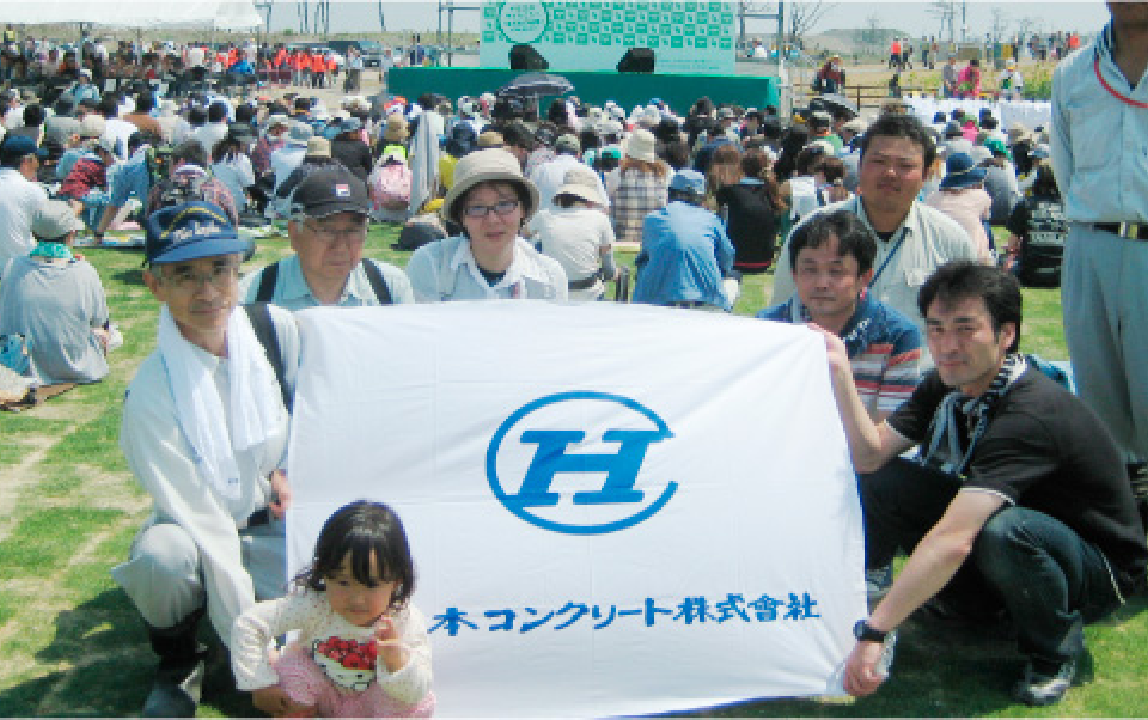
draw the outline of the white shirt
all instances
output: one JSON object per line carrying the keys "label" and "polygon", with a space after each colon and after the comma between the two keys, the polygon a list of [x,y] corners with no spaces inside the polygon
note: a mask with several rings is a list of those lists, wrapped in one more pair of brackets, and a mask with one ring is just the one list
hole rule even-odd
{"label": "white shirt", "polygon": [[[188,440],[180,428],[170,384],[161,355],[158,350],[144,360],[125,393],[120,445],[129,467],[153,502],[153,517],[178,524],[193,538],[200,552],[209,616],[220,637],[230,645],[232,628],[237,617],[255,604],[254,583],[244,567],[238,533],[252,513],[267,506],[270,498],[269,473],[283,466],[287,447],[288,417],[284,409],[277,429],[264,444],[237,452],[235,457],[240,473],[240,490],[236,498],[226,498],[216,493],[201,475]],[[277,331],[289,386],[293,384],[297,368],[299,341],[297,328],[290,314],[274,306],[268,308]],[[228,361],[200,350],[222,397],[229,397]]]}
{"label": "white shirt", "polygon": [[269,660],[268,645],[275,638],[289,631],[298,630],[297,645],[308,650],[317,663],[322,663],[329,679],[338,686],[351,690],[363,690],[374,680],[388,696],[410,706],[418,703],[431,691],[432,677],[431,653],[426,621],[418,609],[410,604],[393,619],[398,640],[408,652],[407,664],[392,674],[380,659],[373,671],[351,669],[332,661],[313,643],[333,637],[356,643],[373,643],[375,628],[354,626],[332,609],[324,593],[305,589],[275,600],[259,603],[241,616],[235,625],[232,664],[238,689],[247,691],[273,686],[280,680]]}
{"label": "white shirt", "polygon": [[[940,266],[954,259],[977,260],[977,251],[967,233],[958,223],[937,210],[915,201],[902,224],[888,241],[878,241],[878,253],[874,261],[874,271],[882,268],[870,287],[870,296],[892,307],[908,317],[920,328],[924,328],[923,318],[917,307],[917,295],[921,285]],[[792,298],[796,291],[792,276],[788,241],[775,262],[775,278],[771,306]],[[859,196],[818,209],[813,215],[841,209],[852,210],[871,231],[872,229]]]}
{"label": "white shirt", "polygon": [[10,258],[27,255],[37,244],[30,231],[30,222],[35,210],[49,198],[46,192],[39,184],[29,181],[14,168],[5,167],[0,169],[0,272],[4,269]]}
{"label": "white shirt", "polygon": [[[571,282],[581,281],[598,273],[602,265],[602,252],[612,247],[615,237],[608,215],[596,209],[581,207],[564,208],[554,207],[537,212],[528,223],[528,229],[535,235],[542,253],[557,260]],[[600,278],[592,287],[571,291],[571,299],[597,299],[605,289]]]}
{"label": "white shirt", "polygon": [[[554,208],[553,199],[563,183],[566,173],[573,167],[579,166],[586,167],[577,157],[565,154],[557,154],[553,160],[544,163],[535,168],[529,178],[535,185],[539,194],[539,210]],[[600,176],[595,173],[596,180],[602,204],[608,208],[610,203]]]}
{"label": "white shirt", "polygon": [[566,274],[558,262],[537,252],[531,245],[521,238],[515,240],[514,259],[501,280],[492,287],[483,277],[466,238],[455,236],[423,245],[411,256],[406,269],[417,302],[433,302],[453,300],[514,299],[568,300],[568,283]]}
{"label": "white shirt", "polygon": [[306,146],[302,144],[293,144],[289,143],[281,148],[272,152],[269,158],[269,164],[275,180],[275,189],[278,190],[279,186],[289,177],[292,171],[301,164],[306,152]]}
{"label": "white shirt", "polygon": [[117,143],[117,157],[121,160],[126,160],[128,157],[128,142],[131,135],[139,130],[133,123],[117,118],[110,118],[105,120],[105,134],[115,138]]}
{"label": "white shirt", "polygon": [[218,123],[208,122],[201,126],[191,131],[188,136],[187,140],[194,140],[200,143],[207,153],[208,158],[211,158],[215,145],[227,135],[227,124],[222,122]]}

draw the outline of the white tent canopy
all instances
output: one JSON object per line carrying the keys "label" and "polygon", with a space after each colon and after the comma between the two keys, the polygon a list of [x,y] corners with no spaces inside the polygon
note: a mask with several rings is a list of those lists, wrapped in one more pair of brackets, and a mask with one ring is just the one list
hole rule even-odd
{"label": "white tent canopy", "polygon": [[140,28],[166,27],[171,28],[238,29],[254,28],[263,24],[263,20],[251,0],[183,0],[176,2],[169,0],[119,0],[112,2],[105,0],[41,0],[37,2],[18,2],[6,3],[2,14],[4,22],[25,24],[91,23],[107,27]]}

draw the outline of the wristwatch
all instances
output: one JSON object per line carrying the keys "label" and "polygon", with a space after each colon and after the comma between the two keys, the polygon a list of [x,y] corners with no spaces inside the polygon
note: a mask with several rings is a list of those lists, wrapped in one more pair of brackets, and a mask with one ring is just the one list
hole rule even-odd
{"label": "wristwatch", "polygon": [[883,643],[888,635],[889,631],[884,631],[873,628],[865,618],[857,622],[854,626],[854,635],[857,640]]}

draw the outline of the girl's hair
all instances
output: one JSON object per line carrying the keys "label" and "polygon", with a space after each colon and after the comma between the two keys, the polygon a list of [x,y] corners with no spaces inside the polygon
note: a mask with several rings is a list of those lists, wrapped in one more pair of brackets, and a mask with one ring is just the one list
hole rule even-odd
{"label": "girl's hair", "polygon": [[[391,606],[394,610],[403,607],[412,595],[415,585],[415,570],[407,538],[400,520],[390,507],[382,503],[360,500],[341,507],[325,523],[319,534],[310,567],[300,572],[294,579],[295,585],[321,592],[326,590],[326,580],[336,574],[345,560],[353,578],[364,585],[375,586],[379,580],[397,583],[393,593]],[[371,577],[370,572],[371,557],[374,557],[380,577]]]}
{"label": "girl's hair", "polygon": [[780,186],[771,169],[769,159],[760,148],[750,148],[743,154],[741,166],[744,177],[760,179],[763,183],[762,189],[775,210],[788,207],[788,202],[782,196]]}
{"label": "girl's hair", "polygon": [[707,180],[708,187],[715,192],[724,186],[737,184],[743,177],[741,166],[741,153],[737,146],[732,144],[725,144],[717,147],[713,154]]}
{"label": "girl's hair", "polygon": [[621,163],[621,173],[625,174],[632,169],[636,170],[639,174],[652,175],[658,178],[665,178],[668,172],[668,166],[662,162],[650,162],[627,156],[623,156]]}

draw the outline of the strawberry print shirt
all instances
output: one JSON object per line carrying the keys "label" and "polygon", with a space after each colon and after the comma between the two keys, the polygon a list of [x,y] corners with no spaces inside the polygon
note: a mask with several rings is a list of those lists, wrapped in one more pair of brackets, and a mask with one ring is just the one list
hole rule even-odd
{"label": "strawberry print shirt", "polygon": [[232,661],[238,689],[246,691],[268,687],[278,683],[279,679],[269,660],[268,647],[274,638],[290,631],[298,630],[297,644],[308,651],[311,657],[335,686],[346,691],[364,691],[375,681],[386,694],[404,703],[416,704],[430,692],[432,678],[429,641],[425,620],[417,609],[410,604],[394,618],[397,633],[408,654],[407,664],[392,674],[378,658],[373,640],[374,628],[353,626],[332,610],[323,592],[304,589],[275,600],[259,603],[237,619],[232,638]]}

